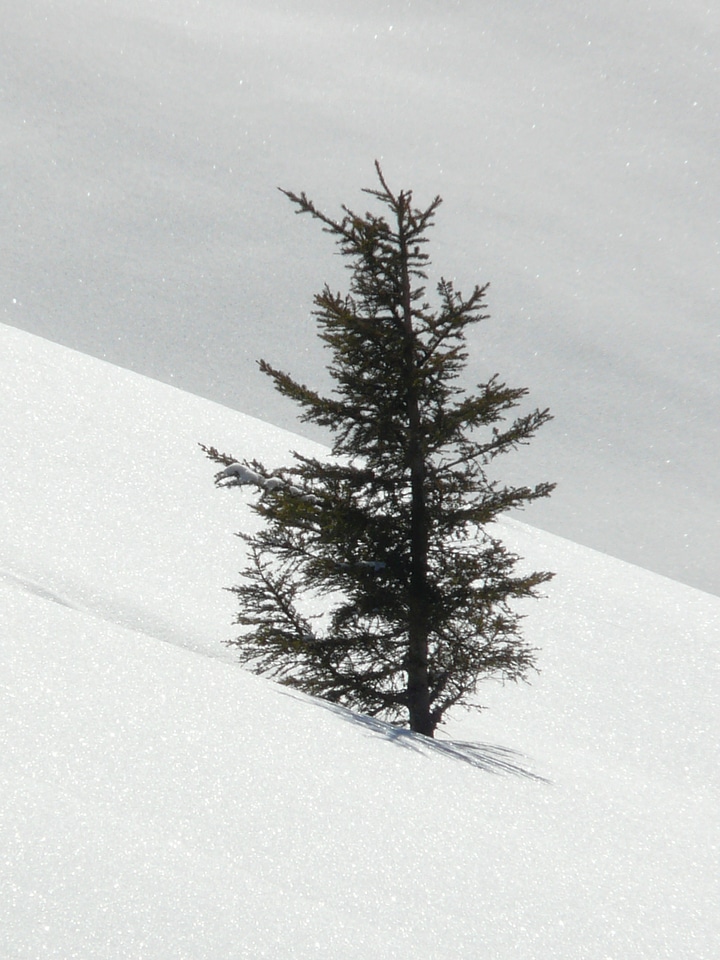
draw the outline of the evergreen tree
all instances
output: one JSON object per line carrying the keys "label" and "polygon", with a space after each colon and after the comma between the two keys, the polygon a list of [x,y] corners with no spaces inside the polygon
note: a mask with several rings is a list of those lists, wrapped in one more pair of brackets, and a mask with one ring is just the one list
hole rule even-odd
{"label": "evergreen tree", "polygon": [[202,449],[225,468],[216,475],[218,485],[254,485],[261,492],[253,508],[265,523],[259,534],[245,535],[250,565],[238,587],[240,635],[232,641],[244,663],[304,691],[395,722],[431,737],[446,711],[455,704],[470,704],[481,677],[526,679],[536,657],[519,632],[521,617],[510,608],[513,600],[537,595],[537,588],[553,575],[543,572],[517,574],[517,559],[488,529],[499,514],[548,495],[554,486],[545,482],[531,488],[502,485],[487,476],[493,458],[528,441],[550,417],[547,409],[506,420],[528,391],[509,387],[495,375],[469,395],[457,382],[467,363],[466,328],[485,320],[486,286],[477,286],[466,299],[445,279],[438,283],[435,309],[426,301],[427,235],[441,200],[437,196],[426,209],[415,208],[411,191],[392,193],[377,163],[378,188],[365,191],[379,203],[380,212],[359,215],[346,207],[337,221],[321,212],[306,195],[284,191],[299,213],[309,214],[336,240],[352,274],[348,294],[334,293],[327,285],[314,299],[319,334],[332,355],[329,370],[336,387],[325,397],[262,360],[260,366],[280,392],[302,407],[302,419],[329,429],[333,437],[332,455],[324,460],[295,454],[292,466],[272,472],[256,461],[236,461],[209,446]]}

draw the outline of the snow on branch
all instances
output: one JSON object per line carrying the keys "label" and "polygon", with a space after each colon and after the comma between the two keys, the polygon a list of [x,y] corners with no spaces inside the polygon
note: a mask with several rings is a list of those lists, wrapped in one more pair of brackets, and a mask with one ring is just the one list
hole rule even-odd
{"label": "snow on branch", "polygon": [[[241,486],[252,485],[266,491],[274,490],[287,485],[280,477],[272,476],[264,476],[246,464],[234,461],[217,474],[215,478],[218,485],[229,486]],[[229,484],[222,484],[222,480],[230,480]]]}
{"label": "snow on branch", "polygon": [[201,448],[208,458],[225,466],[215,476],[216,485],[222,487],[253,486],[264,492],[283,490],[297,497],[304,502],[319,505],[322,501],[316,496],[293,484],[280,475],[270,473],[258,462],[240,462],[235,460],[228,455],[221,453],[215,448],[199,444]]}
{"label": "snow on branch", "polygon": [[384,561],[370,560],[361,560],[353,563],[341,562],[336,562],[335,567],[339,570],[344,571],[367,570],[373,573],[378,574],[386,569],[387,565]]}

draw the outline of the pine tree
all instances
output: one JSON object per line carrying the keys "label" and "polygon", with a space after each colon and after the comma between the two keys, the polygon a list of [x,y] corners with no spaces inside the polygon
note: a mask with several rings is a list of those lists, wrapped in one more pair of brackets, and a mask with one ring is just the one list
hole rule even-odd
{"label": "pine tree", "polygon": [[553,484],[513,487],[491,480],[487,472],[494,458],[527,442],[551,416],[545,409],[507,420],[528,391],[509,387],[495,375],[470,395],[457,382],[467,363],[466,330],[484,320],[487,285],[477,286],[466,299],[449,280],[439,280],[435,308],[426,300],[427,235],[441,201],[438,196],[424,209],[415,208],[411,191],[393,193],[377,163],[378,188],[365,190],[379,204],[380,212],[360,215],[345,206],[340,220],[326,216],[306,195],[283,191],[299,213],[309,214],[335,239],[352,274],[348,294],[334,293],[327,285],[314,299],[319,335],[332,355],[329,370],[336,387],[325,397],[262,360],[259,366],[281,393],[302,407],[301,419],[329,429],[333,439],[331,455],[325,460],[295,454],[291,466],[272,472],[256,461],[237,461],[209,446],[202,449],[225,468],[216,475],[218,485],[254,485],[260,492],[253,508],[265,523],[259,533],[245,536],[250,564],[238,586],[240,636],[231,641],[244,663],[287,684],[432,737],[447,710],[455,704],[472,705],[481,678],[527,679],[537,654],[522,638],[513,600],[537,595],[537,588],[553,575],[545,572],[516,573],[517,558],[488,530],[498,515],[550,494]]}

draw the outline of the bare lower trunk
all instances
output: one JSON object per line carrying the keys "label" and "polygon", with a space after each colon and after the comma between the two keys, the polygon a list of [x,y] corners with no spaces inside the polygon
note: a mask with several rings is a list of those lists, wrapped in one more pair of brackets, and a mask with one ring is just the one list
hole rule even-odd
{"label": "bare lower trunk", "polygon": [[407,693],[410,728],[414,731],[433,738],[436,724],[432,716],[430,706],[427,664],[419,658],[417,663],[408,662],[408,676]]}

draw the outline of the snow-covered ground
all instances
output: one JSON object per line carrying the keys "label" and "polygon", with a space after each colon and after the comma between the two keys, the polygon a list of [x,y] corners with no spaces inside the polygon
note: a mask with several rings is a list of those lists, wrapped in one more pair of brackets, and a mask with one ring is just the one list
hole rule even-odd
{"label": "snow-covered ground", "polygon": [[312,293],[343,276],[324,236],[294,216],[276,186],[305,191],[331,211],[344,202],[363,204],[359,190],[372,182],[372,161],[379,157],[392,184],[415,188],[420,203],[440,192],[445,199],[432,246],[437,272],[454,277],[460,290],[490,280],[492,318],[471,344],[473,381],[495,372],[530,389],[533,403],[551,408],[557,418],[519,462],[517,480],[559,480],[557,496],[537,506],[535,522],[561,535],[720,594],[720,399],[718,313],[719,240],[720,6],[701,0],[534,0],[527,2],[460,0],[87,0],[0,0],[0,137],[4,146],[0,182],[0,320],[293,429],[295,411],[273,393],[254,365],[259,355],[311,382],[323,379],[325,362],[308,319]]}
{"label": "snow-covered ground", "polygon": [[513,521],[503,525],[503,535],[532,565],[557,571],[546,600],[529,606],[525,632],[541,649],[541,673],[531,686],[488,686],[480,692],[486,712],[454,717],[442,735],[516,750],[515,762],[550,781],[478,770],[396,730],[300,696],[242,671],[220,641],[232,632],[233,597],[220,588],[236,581],[241,545],[231,534],[251,523],[245,492],[216,490],[197,440],[278,463],[310,443],[270,425],[9,327],[0,325],[0,408],[3,412],[0,563],[0,806],[0,957],[27,960],[277,960],[679,960],[715,960],[720,933],[719,823],[720,599]]}

